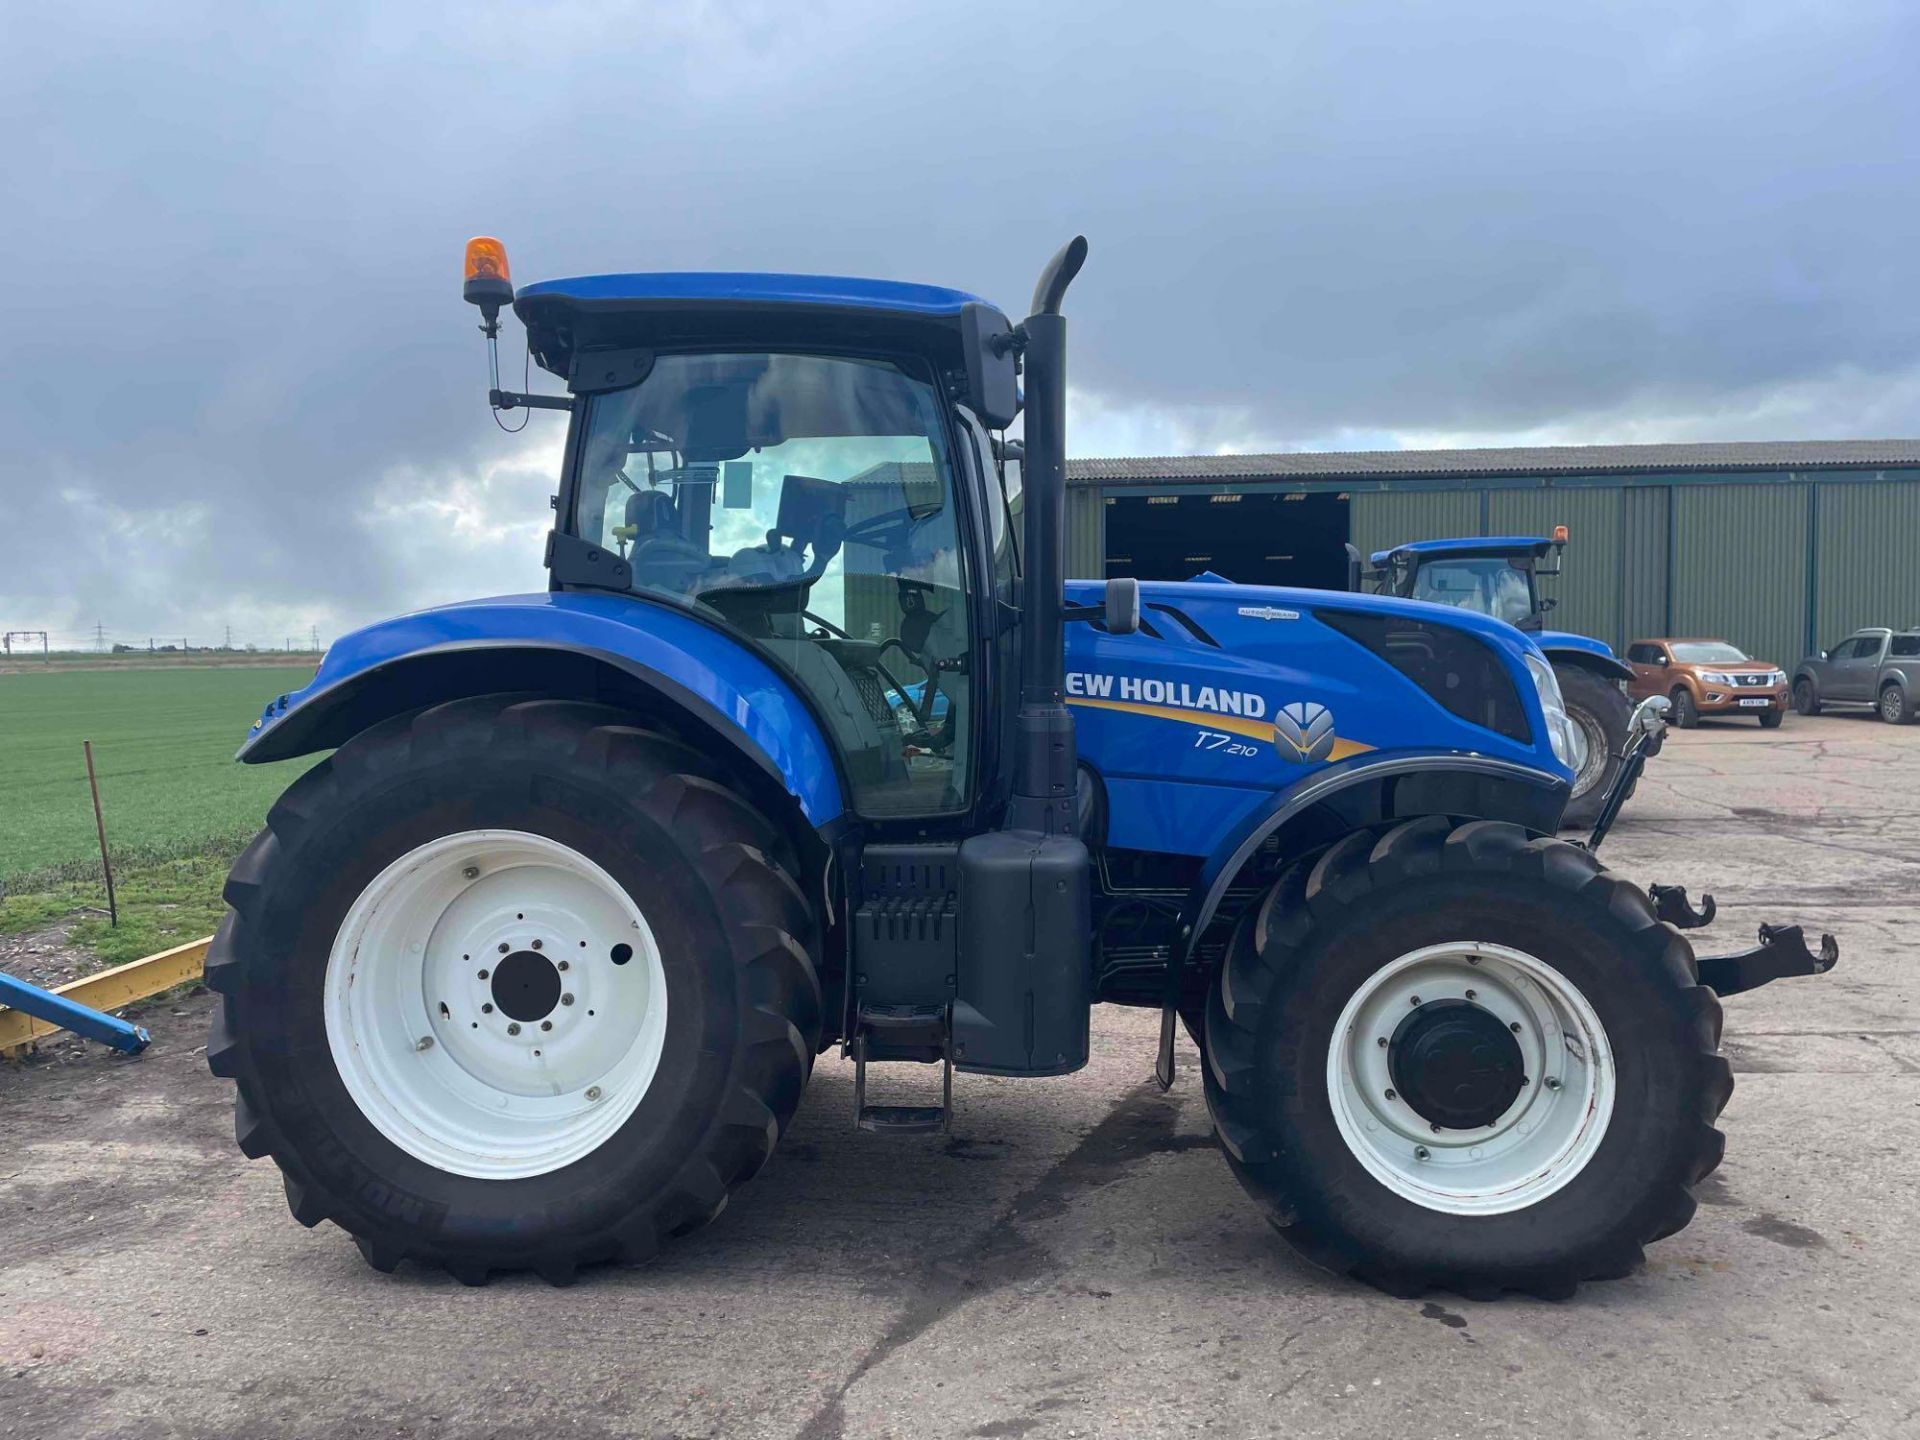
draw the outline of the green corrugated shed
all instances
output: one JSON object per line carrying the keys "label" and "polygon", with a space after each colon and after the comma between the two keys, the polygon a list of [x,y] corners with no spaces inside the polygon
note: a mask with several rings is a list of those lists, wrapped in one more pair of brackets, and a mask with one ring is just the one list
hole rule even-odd
{"label": "green corrugated shed", "polygon": [[1672,490],[1673,532],[1671,634],[1726,638],[1759,659],[1770,659],[1790,670],[1804,648],[1808,608],[1807,541],[1809,486],[1790,479],[1771,483],[1682,486]]}
{"label": "green corrugated shed", "polygon": [[1818,508],[1815,518],[1817,583],[1809,648],[1826,648],[1853,629],[1868,625],[1920,628],[1920,482],[1817,486]]}
{"label": "green corrugated shed", "polygon": [[1920,626],[1920,440],[1515,448],[1483,450],[1128,458],[1069,462],[1068,543],[1070,574],[1100,575],[1108,551],[1102,496],[1232,490],[1335,493],[1347,500],[1347,538],[1365,554],[1413,539],[1482,534],[1549,534],[1561,523],[1572,531],[1562,576],[1545,584],[1558,603],[1550,623],[1622,647],[1635,638],[1683,634],[1720,635],[1788,668],[1804,654],[1862,625]]}

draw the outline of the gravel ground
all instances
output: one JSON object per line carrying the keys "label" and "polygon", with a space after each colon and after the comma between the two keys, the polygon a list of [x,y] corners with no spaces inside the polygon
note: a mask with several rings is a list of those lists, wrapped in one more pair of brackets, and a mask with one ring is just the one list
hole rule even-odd
{"label": "gravel ground", "polygon": [[1768,732],[1729,722],[1675,735],[1606,850],[1624,873],[1715,892],[1722,912],[1701,949],[1740,949],[1763,918],[1839,933],[1844,958],[1832,977],[1779,984],[1727,1002],[1727,1047],[1739,1084],[1723,1122],[1730,1149],[1691,1228],[1653,1248],[1645,1271],[1562,1303],[1395,1299],[1312,1271],[1267,1232],[1215,1153],[1191,1060],[1168,1096],[1148,1084],[1155,1016],[1098,1010],[1093,1064],[1075,1077],[1042,1083],[961,1078],[953,1136],[887,1141],[852,1127],[850,1068],[827,1057],[777,1158],[714,1225],[643,1269],[599,1271],[567,1291],[519,1278],[470,1291],[435,1273],[374,1274],[336,1229],[302,1230],[287,1217],[274,1170],[233,1150],[228,1088],[203,1070],[204,997],[148,1015],[155,1046],[131,1061],[92,1048],[0,1073],[0,1436],[954,1436],[1191,1435],[1913,1436],[1920,1433],[1914,1337],[1920,1321],[1920,986],[1905,948],[1920,921],[1920,731],[1835,715]]}

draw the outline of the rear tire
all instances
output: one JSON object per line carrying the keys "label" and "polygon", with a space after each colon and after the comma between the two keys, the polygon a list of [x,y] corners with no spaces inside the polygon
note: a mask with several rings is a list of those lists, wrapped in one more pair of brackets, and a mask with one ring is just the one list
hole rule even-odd
{"label": "rear tire", "polygon": [[1622,766],[1632,706],[1617,684],[1590,671],[1576,667],[1555,667],[1568,716],[1582,730],[1595,762],[1581,768],[1561,823],[1566,828],[1588,828],[1597,819],[1607,791]]}
{"label": "rear tire", "polygon": [[1911,699],[1903,687],[1896,683],[1884,685],[1878,697],[1878,715],[1883,722],[1896,725],[1909,724],[1914,714],[1914,707]]}
{"label": "rear tire", "polygon": [[1680,729],[1696,729],[1701,716],[1689,690],[1684,687],[1676,687],[1671,693],[1672,713],[1674,722]]}
{"label": "rear tire", "polygon": [[[783,837],[688,747],[603,706],[492,696],[454,702],[377,725],[313,768],[284,795],[226,883],[230,908],[207,959],[206,983],[221,996],[206,1051],[213,1074],[237,1081],[236,1136],[244,1154],[275,1160],[300,1223],[334,1220],[380,1271],[411,1259],[481,1284],[492,1270],[529,1270],[564,1284],[587,1262],[648,1259],[661,1240],[707,1223],[768,1157],[803,1092],[821,1028],[814,926]],[[636,1081],[632,1056],[652,1044],[654,1061]],[[506,991],[510,963],[529,988]]]}
{"label": "rear tire", "polygon": [[[1730,1068],[1718,1054],[1719,999],[1698,981],[1690,947],[1674,928],[1657,920],[1644,894],[1579,849],[1502,822],[1430,818],[1349,836],[1283,874],[1231,948],[1210,995],[1204,1087],[1231,1168],[1287,1240],[1313,1262],[1403,1295],[1440,1285],[1476,1297],[1510,1289],[1564,1297],[1582,1280],[1620,1276],[1641,1263],[1644,1245],[1682,1229],[1696,1208],[1689,1189],[1719,1164],[1724,1140],[1713,1124],[1733,1088]],[[1507,1044],[1506,1010],[1527,1021],[1512,1048],[1529,1081],[1490,1122],[1478,1116],[1435,1130],[1411,1098],[1344,1078],[1399,1063],[1406,1018],[1439,1002],[1491,1029],[1493,1051]],[[1426,996],[1398,997],[1381,986],[1425,974]],[[1376,1015],[1354,1005],[1365,996],[1387,1007]],[[1562,1037],[1590,1036],[1578,1052]]]}
{"label": "rear tire", "polygon": [[1810,679],[1803,677],[1795,680],[1792,690],[1793,707],[1798,714],[1811,717],[1821,714],[1821,703],[1813,683]]}

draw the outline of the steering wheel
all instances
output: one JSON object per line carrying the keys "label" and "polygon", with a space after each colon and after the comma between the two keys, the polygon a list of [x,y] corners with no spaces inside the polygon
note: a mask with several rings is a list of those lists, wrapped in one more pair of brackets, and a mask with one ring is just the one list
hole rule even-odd
{"label": "steering wheel", "polygon": [[905,510],[885,512],[865,518],[848,527],[842,538],[842,544],[862,544],[885,550],[894,550],[904,548],[918,522]]}

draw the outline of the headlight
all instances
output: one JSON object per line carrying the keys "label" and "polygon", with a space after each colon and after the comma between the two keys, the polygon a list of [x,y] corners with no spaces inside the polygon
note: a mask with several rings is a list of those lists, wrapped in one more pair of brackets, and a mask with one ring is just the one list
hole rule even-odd
{"label": "headlight", "polygon": [[1524,658],[1538,695],[1545,718],[1549,742],[1555,757],[1560,763],[1577,772],[1582,766],[1585,757],[1579,753],[1584,743],[1584,734],[1578,733],[1567,715],[1562,694],[1553,670],[1543,657],[1529,653]]}
{"label": "headlight", "polygon": [[1787,683],[1787,676],[1783,670],[1776,669],[1772,671],[1769,677],[1769,683],[1776,686],[1783,685]]}
{"label": "headlight", "polygon": [[1730,686],[1734,683],[1731,677],[1724,672],[1702,671],[1699,676],[1705,683]]}

